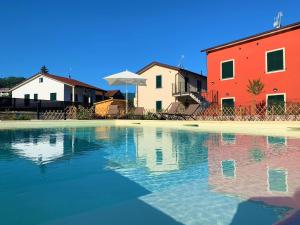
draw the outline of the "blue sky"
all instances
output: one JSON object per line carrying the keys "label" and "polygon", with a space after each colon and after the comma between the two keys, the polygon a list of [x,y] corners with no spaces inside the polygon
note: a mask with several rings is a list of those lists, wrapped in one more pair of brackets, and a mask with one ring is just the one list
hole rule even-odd
{"label": "blue sky", "polygon": [[171,0],[69,0],[0,0],[0,25],[1,29],[0,42],[0,77],[13,75],[27,77],[39,71],[40,67],[45,64],[51,73],[59,75],[67,75],[70,71],[73,78],[107,89],[111,89],[101,77],[112,74],[125,69],[136,71],[152,61],[158,61],[177,66],[181,55],[185,55],[184,68],[197,72],[202,71],[206,74],[206,58],[204,53],[199,53],[202,49],[267,30],[272,29],[273,18],[280,9],[284,13],[283,25],[300,21],[300,2],[296,0],[292,1],[287,0],[245,1],[238,0],[229,1]]}

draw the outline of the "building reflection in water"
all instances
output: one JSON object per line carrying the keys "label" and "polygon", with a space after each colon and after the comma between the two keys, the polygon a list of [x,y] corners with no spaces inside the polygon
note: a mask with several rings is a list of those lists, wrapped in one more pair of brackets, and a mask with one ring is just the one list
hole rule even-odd
{"label": "building reflection in water", "polygon": [[215,191],[216,191],[241,197],[245,199],[254,199],[263,201],[276,206],[295,207],[290,201],[286,201],[283,198],[279,201],[271,197],[283,197],[292,198],[300,187],[300,165],[299,161],[300,155],[300,149],[294,146],[300,146],[300,140],[285,137],[236,135],[234,134],[210,134],[207,144],[208,148],[209,183]]}
{"label": "building reflection in water", "polygon": [[7,131],[4,135],[7,140],[10,144],[9,148],[5,148],[11,150],[9,151],[2,152],[1,158],[10,158],[14,155],[30,160],[39,165],[47,164],[56,160],[70,156],[73,154],[100,148],[99,144],[93,142],[94,137],[91,137],[91,133],[90,130],[95,128],[90,128],[87,130],[83,128],[70,128],[68,129],[46,129],[42,130],[38,129],[34,130],[18,130],[17,135],[12,131]]}
{"label": "building reflection in water", "polygon": [[173,129],[164,128],[146,127],[136,129],[134,140],[136,148],[137,160],[145,162],[145,166],[152,172],[165,172],[178,170],[190,166],[194,164],[200,163],[207,162],[207,148],[203,147],[203,143],[205,143],[208,136],[203,135],[199,136],[184,132]]}

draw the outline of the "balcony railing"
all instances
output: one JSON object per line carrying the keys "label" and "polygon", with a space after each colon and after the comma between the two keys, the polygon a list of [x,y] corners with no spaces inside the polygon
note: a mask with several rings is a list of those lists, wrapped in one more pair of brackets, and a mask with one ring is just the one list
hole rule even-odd
{"label": "balcony railing", "polygon": [[191,93],[192,92],[198,92],[198,93],[202,91],[200,90],[196,87],[189,83],[183,82],[179,82],[177,83],[173,83],[172,86],[172,95],[175,96],[187,95]]}

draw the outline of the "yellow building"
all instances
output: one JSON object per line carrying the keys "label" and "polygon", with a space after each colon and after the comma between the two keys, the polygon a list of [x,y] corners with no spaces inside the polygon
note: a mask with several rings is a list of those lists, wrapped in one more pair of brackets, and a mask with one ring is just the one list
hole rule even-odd
{"label": "yellow building", "polygon": [[159,111],[167,108],[173,102],[178,101],[183,103],[183,105],[187,105],[193,103],[201,103],[202,99],[201,94],[202,92],[206,92],[207,84],[206,77],[202,75],[189,71],[185,69],[160,63],[154,62],[137,71],[141,76],[147,79],[147,86],[140,86],[136,88],[135,106],[139,107],[143,107],[149,111]]}

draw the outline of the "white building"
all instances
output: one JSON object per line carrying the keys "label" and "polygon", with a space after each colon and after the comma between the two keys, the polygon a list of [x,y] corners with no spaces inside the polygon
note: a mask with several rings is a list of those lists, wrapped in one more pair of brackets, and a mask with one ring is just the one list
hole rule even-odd
{"label": "white building", "polygon": [[79,81],[69,78],[54,75],[50,74],[41,74],[41,73],[31,77],[20,84],[11,89],[12,98],[29,99],[27,100],[32,99],[36,101],[40,100],[61,101],[70,102],[91,103],[103,100],[104,98],[105,91],[101,89]]}
{"label": "white building", "polygon": [[0,97],[8,97],[10,94],[10,89],[8,88],[0,88]]}

